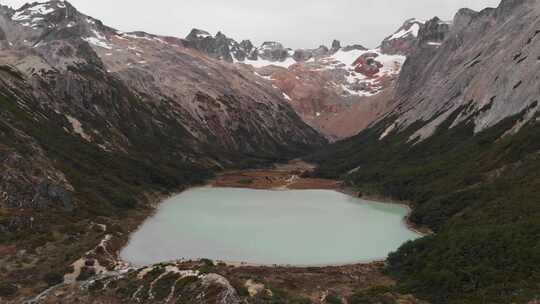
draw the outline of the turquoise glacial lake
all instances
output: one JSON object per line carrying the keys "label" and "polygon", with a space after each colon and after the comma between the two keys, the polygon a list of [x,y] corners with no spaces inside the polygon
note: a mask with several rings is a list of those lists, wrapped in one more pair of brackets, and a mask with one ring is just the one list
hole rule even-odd
{"label": "turquoise glacial lake", "polygon": [[120,256],[123,260],[139,266],[172,260],[206,258],[223,261],[260,264],[303,265],[329,265],[371,261],[385,258],[405,242],[422,236],[406,227],[404,219],[408,212],[405,206],[367,201],[329,190],[286,190],[282,191],[202,187],[189,190],[163,201],[154,215],[147,219],[136,232],[131,235],[128,245],[121,251]]}

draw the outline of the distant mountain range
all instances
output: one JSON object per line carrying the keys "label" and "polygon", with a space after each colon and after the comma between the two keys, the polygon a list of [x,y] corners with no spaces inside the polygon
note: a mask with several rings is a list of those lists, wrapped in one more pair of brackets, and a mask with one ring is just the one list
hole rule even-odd
{"label": "distant mountain range", "polygon": [[[313,49],[288,49],[279,42],[269,41],[256,48],[249,39],[238,42],[219,32],[213,37],[209,32],[194,28],[186,38],[186,45],[205,53],[212,57],[233,63],[250,65],[254,69],[254,73],[272,82],[290,102],[301,117],[309,124],[331,139],[338,139],[356,134],[369,124],[386,109],[385,102],[392,93],[394,82],[408,54],[414,49],[420,29],[424,26],[425,21],[410,18],[395,33],[384,39],[378,48],[369,50],[359,44],[342,47],[338,40],[334,40],[329,48],[323,45]],[[431,43],[435,47],[441,41],[435,37]]]}

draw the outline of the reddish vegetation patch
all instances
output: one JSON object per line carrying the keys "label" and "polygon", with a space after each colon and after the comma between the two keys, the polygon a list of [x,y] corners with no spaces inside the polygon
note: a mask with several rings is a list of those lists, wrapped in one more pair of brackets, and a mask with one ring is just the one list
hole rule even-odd
{"label": "reddish vegetation patch", "polygon": [[355,68],[355,72],[359,73],[367,77],[371,78],[378,74],[383,66],[383,64],[375,60],[379,55],[376,53],[369,52],[362,55],[352,64]]}

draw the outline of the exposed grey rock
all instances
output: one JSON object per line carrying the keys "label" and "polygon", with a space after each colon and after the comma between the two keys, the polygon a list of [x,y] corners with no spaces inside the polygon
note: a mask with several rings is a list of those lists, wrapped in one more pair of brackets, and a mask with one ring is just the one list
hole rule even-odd
{"label": "exposed grey rock", "polygon": [[220,275],[211,273],[204,276],[202,280],[202,286],[206,289],[218,289],[218,293],[216,296],[216,304],[236,304],[240,303],[240,299],[236,291],[233,286],[229,283],[227,279]]}
{"label": "exposed grey rock", "polygon": [[321,58],[329,55],[336,52],[328,49],[329,48],[323,45],[322,45],[315,49],[296,49],[292,57],[298,62],[303,62],[308,60],[312,58]]}
{"label": "exposed grey rock", "polygon": [[537,54],[540,49],[540,1],[503,1],[497,9],[485,9],[479,12],[463,9],[457,13],[452,26],[435,19],[428,22],[420,32],[420,37],[414,52],[407,60],[399,79],[396,97],[397,102],[395,110],[390,114],[398,119],[394,122],[402,129],[418,121],[430,122],[411,137],[411,140],[421,140],[430,136],[452,113],[455,117],[452,126],[466,121],[474,123],[476,133],[492,126],[510,116],[518,114],[523,115],[523,121],[512,129],[517,129],[526,122],[538,115],[537,90],[539,84],[537,74]]}
{"label": "exposed grey rock", "polygon": [[422,47],[432,42],[434,46],[437,43],[442,43],[449,33],[451,28],[450,24],[441,20],[437,16],[427,22],[421,26],[419,32],[417,41],[415,41],[417,47]]}
{"label": "exposed grey rock", "polygon": [[[198,50],[212,57],[230,62],[237,61],[243,62],[244,60],[256,61],[260,59],[271,62],[281,62],[291,58],[298,62],[304,62],[313,58],[319,58],[333,54],[342,49],[340,41],[334,40],[330,49],[326,46],[322,45],[314,49],[298,49],[294,50],[287,48],[280,43],[275,41],[267,41],[263,43],[259,47],[255,47],[250,40],[244,40],[239,43],[233,39],[226,36],[220,32],[214,37],[209,32],[198,29],[193,29],[185,39],[187,46]],[[356,44],[342,48],[346,51],[357,50],[367,50],[363,46]]]}
{"label": "exposed grey rock", "polygon": [[317,48],[318,49],[313,50],[313,52],[314,56],[319,57],[323,56],[327,56],[329,54],[330,50],[326,46],[322,45]]}
{"label": "exposed grey rock", "polygon": [[309,50],[301,49],[296,49],[293,55],[293,59],[298,62],[303,62],[308,60],[312,58],[313,56],[313,52]]}
{"label": "exposed grey rock", "polygon": [[387,54],[392,54],[409,55],[416,43],[418,38],[418,33],[421,28],[424,27],[424,22],[414,18],[405,21],[403,25],[392,35],[385,38],[382,42],[380,47],[383,52]]}
{"label": "exposed grey rock", "polygon": [[186,40],[191,41],[196,41],[200,39],[210,38],[212,36],[209,32],[202,30],[193,28],[186,38]]}
{"label": "exposed grey rock", "polygon": [[220,32],[218,32],[214,38],[208,32],[201,30],[197,29],[193,29],[190,33],[185,39],[191,44],[187,44],[215,58],[230,62],[234,61],[231,52],[232,42],[230,39]]}
{"label": "exposed grey rock", "polygon": [[283,61],[289,57],[289,53],[290,49],[286,49],[281,43],[273,41],[267,41],[262,44],[258,51],[259,57],[265,60],[272,61]]}
{"label": "exposed grey rock", "polygon": [[429,63],[438,51],[439,46],[449,34],[450,29],[450,25],[442,22],[437,16],[424,24],[420,29],[418,35],[414,40],[414,44],[409,51],[409,55],[406,62],[403,67],[397,84],[397,91],[399,95],[406,95],[406,92],[411,92],[416,90],[423,85],[423,74],[417,71],[429,64]]}
{"label": "exposed grey rock", "polygon": [[63,208],[67,211],[73,211],[74,207],[73,201],[72,194],[66,190],[63,186],[56,184],[51,181],[45,181],[39,184],[33,199],[32,198],[32,202],[35,208],[42,209],[49,207],[56,202],[61,203]]}
{"label": "exposed grey rock", "polygon": [[348,52],[346,51],[357,50],[366,50],[368,49],[363,46],[358,44],[352,44],[354,45],[349,45],[342,48],[343,51]]}
{"label": "exposed grey rock", "polygon": [[330,51],[333,53],[334,53],[341,49],[341,42],[338,40],[333,40]]}
{"label": "exposed grey rock", "polygon": [[502,0],[499,6],[495,12],[498,18],[503,20],[508,17],[515,13],[515,9],[519,9],[524,5],[533,5],[538,1],[532,0]]}
{"label": "exposed grey rock", "polygon": [[243,40],[240,44],[232,43],[231,52],[235,59],[239,61],[243,61],[247,59],[253,51],[254,47],[251,41],[249,40]]}

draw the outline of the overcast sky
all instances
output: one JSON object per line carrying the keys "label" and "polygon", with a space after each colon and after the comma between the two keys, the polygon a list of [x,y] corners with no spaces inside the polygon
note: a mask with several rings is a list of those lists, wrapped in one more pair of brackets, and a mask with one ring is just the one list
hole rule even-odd
{"label": "overcast sky", "polygon": [[[384,37],[393,33],[406,19],[414,17],[426,20],[436,15],[445,20],[450,20],[459,8],[468,7],[477,10],[490,6],[497,6],[500,0],[275,0],[269,1],[247,0],[154,0],[150,1],[134,0],[69,0],[72,4],[84,13],[102,21],[107,25],[123,31],[141,30],[156,34],[185,37],[193,27],[209,30],[213,35],[219,30],[237,40],[250,38],[256,45],[268,40],[279,41],[292,48],[309,48],[324,44],[329,45],[333,39],[340,39],[343,45],[357,43],[370,47],[376,47]],[[29,1],[19,0],[0,0],[2,4],[18,7]]]}

